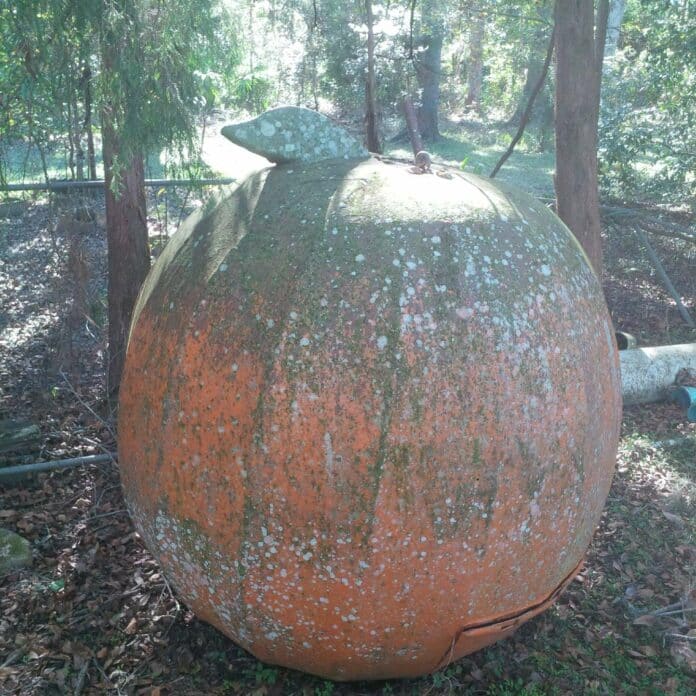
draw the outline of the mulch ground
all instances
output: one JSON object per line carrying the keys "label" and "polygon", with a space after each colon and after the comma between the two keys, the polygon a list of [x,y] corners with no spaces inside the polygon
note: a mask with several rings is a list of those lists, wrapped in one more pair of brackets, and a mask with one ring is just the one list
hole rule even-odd
{"label": "mulch ground", "polygon": [[[436,675],[416,681],[342,685],[262,665],[183,607],[135,532],[126,513],[115,463],[42,474],[0,489],[0,525],[28,538],[34,551],[34,567],[0,578],[0,694],[317,694],[393,693],[397,694],[696,693],[696,662],[691,663],[696,633],[696,545],[694,521],[696,510],[696,446],[661,447],[659,441],[696,435],[696,428],[675,405],[656,404],[626,409],[616,478],[585,568],[554,608],[523,627],[513,638],[467,658]],[[37,202],[24,204],[0,221],[0,418],[27,419],[41,426],[41,450],[9,457],[10,464],[114,451],[113,422],[104,404],[105,244],[101,204],[89,200],[93,221],[76,237],[60,226],[60,217],[73,203]],[[633,333],[642,345],[695,341],[695,333],[685,328],[674,303],[659,283],[633,230],[643,224],[676,287],[696,314],[696,245],[687,240],[662,234],[685,229],[685,218],[652,209],[607,217],[605,293],[616,328]],[[161,219],[150,219],[152,235],[160,233]]]}

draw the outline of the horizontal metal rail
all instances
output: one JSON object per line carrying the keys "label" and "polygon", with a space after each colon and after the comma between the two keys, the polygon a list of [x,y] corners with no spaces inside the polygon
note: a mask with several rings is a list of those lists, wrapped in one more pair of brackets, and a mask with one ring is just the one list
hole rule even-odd
{"label": "horizontal metal rail", "polygon": [[[0,192],[25,191],[61,191],[73,189],[98,189],[103,188],[105,184],[104,180],[88,180],[74,181],[57,181],[15,184],[7,184],[0,187]],[[187,179],[183,180],[171,179],[146,179],[144,183],[145,187],[198,187],[233,184],[238,180],[232,178],[214,179]]]}

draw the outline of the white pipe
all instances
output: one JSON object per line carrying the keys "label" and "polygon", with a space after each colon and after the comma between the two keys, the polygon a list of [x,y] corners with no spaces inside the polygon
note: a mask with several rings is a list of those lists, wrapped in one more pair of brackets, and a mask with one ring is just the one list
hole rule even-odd
{"label": "white pipe", "polygon": [[696,343],[631,349],[619,352],[621,365],[623,405],[631,405],[666,400],[668,388],[674,384],[678,372],[685,367],[696,372]]}

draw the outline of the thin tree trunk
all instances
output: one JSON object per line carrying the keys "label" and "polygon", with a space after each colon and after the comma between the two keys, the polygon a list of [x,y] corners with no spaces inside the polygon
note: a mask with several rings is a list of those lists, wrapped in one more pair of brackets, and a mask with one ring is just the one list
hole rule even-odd
{"label": "thin tree trunk", "polygon": [[615,54],[620,34],[620,29],[625,9],[626,0],[611,0],[610,5],[607,24],[607,30],[605,48],[605,57],[609,57]]}
{"label": "thin tree trunk", "polygon": [[438,118],[438,113],[440,109],[440,76],[442,72],[442,47],[444,30],[441,22],[433,17],[433,2],[432,0],[424,5],[422,16],[423,26],[423,35],[420,42],[425,49],[416,63],[416,74],[421,90],[421,102],[418,112],[418,127],[424,140],[437,140],[440,136],[440,128]]}
{"label": "thin tree trunk", "polygon": [[69,98],[66,105],[67,113],[68,135],[68,167],[70,171],[70,178],[75,181],[75,146],[76,134],[74,128],[75,119],[73,117],[73,107],[72,109],[73,100]]}
{"label": "thin tree trunk", "polygon": [[106,220],[108,253],[108,296],[109,350],[108,373],[109,397],[117,394],[125,358],[125,352],[132,313],[142,284],[150,267],[144,186],[144,169],[142,156],[134,155],[127,163],[119,159],[118,172],[114,168],[114,155],[123,156],[118,138],[105,113],[102,124],[103,156],[105,176]]}
{"label": "thin tree trunk", "polygon": [[[543,69],[544,59],[541,48],[548,35],[546,20],[551,22],[552,17],[549,9],[548,15],[545,10],[541,16],[544,21],[538,24],[528,47],[526,75],[521,97],[515,111],[508,121],[506,126],[518,125],[526,105],[529,101],[530,96],[538,82]],[[548,104],[551,100],[549,95],[548,99],[537,99],[537,105],[530,117],[531,121],[539,120],[544,121],[546,107],[554,108]],[[548,91],[544,88],[544,93]]]}
{"label": "thin tree trunk", "polygon": [[83,71],[84,91],[84,104],[85,112],[84,129],[87,135],[87,143],[88,161],[89,177],[92,181],[97,179],[96,162],[92,122],[92,102],[91,83],[92,75],[89,66],[86,66]]}
{"label": "thin tree trunk", "polygon": [[378,153],[382,151],[378,129],[378,121],[376,89],[374,45],[374,33],[373,28],[374,20],[371,0],[365,0],[365,6],[368,36],[367,39],[367,52],[368,56],[367,63],[366,92],[366,144],[368,151]]}
{"label": "thin tree trunk", "polygon": [[545,59],[542,68],[541,73],[537,78],[537,82],[530,93],[529,100],[521,116],[520,123],[517,131],[506,151],[501,157],[490,174],[490,178],[494,178],[500,169],[513,152],[517,142],[521,139],[532,112],[536,98],[544,84],[554,49],[555,33],[555,28],[550,38]]}
{"label": "thin tree trunk", "polygon": [[465,101],[465,106],[472,108],[478,112],[480,108],[483,80],[483,45],[485,30],[485,19],[483,14],[479,14],[473,22],[469,39],[469,54],[467,64],[467,95]]}
{"label": "thin tree trunk", "polygon": [[558,214],[578,239],[598,276],[602,274],[602,256],[597,167],[597,136],[602,62],[608,7],[608,0],[601,0],[599,4],[596,37],[593,0],[557,0],[555,17],[556,37],[556,166],[555,184]]}
{"label": "thin tree trunk", "polygon": [[76,179],[80,181],[84,179],[84,162],[85,158],[82,144],[83,130],[80,123],[80,118],[78,112],[78,101],[76,95],[73,100],[72,117],[72,128],[74,135],[75,158],[76,164]]}
{"label": "thin tree trunk", "polygon": [[412,100],[407,96],[403,101],[403,106],[408,132],[412,147],[414,158],[418,155],[418,153],[424,150],[423,144],[419,132],[416,112]]}

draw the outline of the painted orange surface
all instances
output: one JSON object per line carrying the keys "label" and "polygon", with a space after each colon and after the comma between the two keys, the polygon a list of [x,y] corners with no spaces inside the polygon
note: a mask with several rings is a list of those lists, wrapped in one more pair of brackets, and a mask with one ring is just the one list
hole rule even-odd
{"label": "painted orange surface", "polygon": [[612,478],[620,421],[620,382],[612,329],[599,284],[574,238],[548,210],[525,195],[472,176],[415,175],[406,167],[371,161],[278,166],[252,177],[213,209],[189,220],[164,250],[142,292],[130,337],[120,405],[119,456],[127,501],[137,528],[183,599],[198,614],[262,660],[341,680],[408,677],[426,673],[506,636],[552,601],[578,569],[600,516]]}

